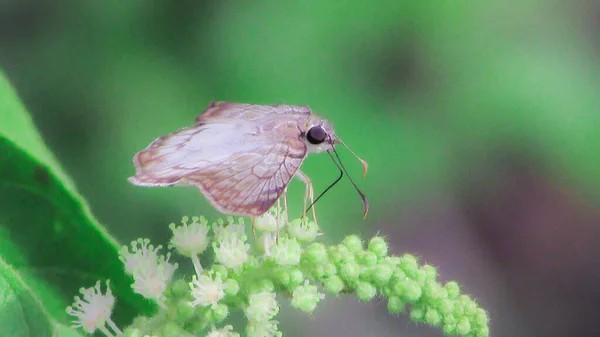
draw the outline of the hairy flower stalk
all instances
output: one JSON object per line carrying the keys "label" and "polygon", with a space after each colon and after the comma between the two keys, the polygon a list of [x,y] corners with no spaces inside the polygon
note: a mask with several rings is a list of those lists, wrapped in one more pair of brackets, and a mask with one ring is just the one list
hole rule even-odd
{"label": "hairy flower stalk", "polygon": [[[242,219],[227,218],[218,220],[210,225],[204,217],[183,217],[180,226],[170,225],[173,235],[168,246],[181,256],[190,260],[195,273],[174,276],[177,265],[169,262],[169,254],[160,255],[161,246],[154,247],[147,239],[139,239],[120,251],[125,270],[134,277],[133,290],[158,303],[161,307],[153,317],[139,317],[123,332],[123,336],[185,336],[238,337],[240,330],[229,323],[230,312],[242,311],[246,318],[245,335],[252,337],[282,337],[277,318],[280,310],[278,293],[300,312],[315,313],[325,294],[336,296],[354,294],[360,302],[385,298],[390,314],[407,313],[413,321],[438,327],[447,335],[489,337],[489,315],[470,297],[462,294],[457,282],[440,283],[434,266],[420,264],[414,255],[390,256],[388,244],[383,237],[376,236],[366,241],[356,235],[349,235],[338,245],[328,245],[318,242],[319,230],[314,222],[299,218],[279,223],[279,241],[276,240],[277,222],[288,218],[274,208],[254,221],[256,235],[249,235]],[[107,337],[122,334],[109,318],[115,301],[109,289],[102,295],[98,283],[95,288],[82,290],[83,300],[77,299],[68,312],[76,317],[75,325],[87,332],[102,331]],[[214,261],[204,266],[200,264],[199,256],[206,253],[210,246]]]}

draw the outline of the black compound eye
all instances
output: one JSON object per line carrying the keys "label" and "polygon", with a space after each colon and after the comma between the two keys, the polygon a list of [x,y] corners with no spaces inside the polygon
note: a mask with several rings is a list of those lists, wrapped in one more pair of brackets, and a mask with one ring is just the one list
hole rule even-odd
{"label": "black compound eye", "polygon": [[327,132],[320,126],[312,126],[308,131],[306,135],[307,140],[312,144],[319,144],[323,142],[327,136]]}

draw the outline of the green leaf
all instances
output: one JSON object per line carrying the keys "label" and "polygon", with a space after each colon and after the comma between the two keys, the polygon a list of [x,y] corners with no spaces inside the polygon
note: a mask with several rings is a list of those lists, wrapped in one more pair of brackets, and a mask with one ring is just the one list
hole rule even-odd
{"label": "green leaf", "polygon": [[0,73],[0,257],[19,272],[20,277],[42,303],[51,317],[59,323],[69,322],[65,309],[81,287],[90,287],[98,280],[111,279],[111,287],[117,299],[117,308],[113,321],[122,325],[141,313],[151,313],[153,306],[130,289],[131,281],[124,271],[117,252],[120,246],[93,217],[86,203],[78,193],[75,187],[41,139],[25,109],[4,77]]}
{"label": "green leaf", "polygon": [[49,318],[44,309],[36,299],[32,293],[28,290],[16,272],[0,258],[0,335],[13,337],[22,336],[38,336],[43,337],[52,335],[52,326]]}
{"label": "green leaf", "polygon": [[0,335],[6,337],[44,337],[48,336],[75,337],[82,336],[72,329],[54,322],[49,316],[42,305],[31,290],[26,286],[16,271],[9,266],[4,260],[0,259]]}

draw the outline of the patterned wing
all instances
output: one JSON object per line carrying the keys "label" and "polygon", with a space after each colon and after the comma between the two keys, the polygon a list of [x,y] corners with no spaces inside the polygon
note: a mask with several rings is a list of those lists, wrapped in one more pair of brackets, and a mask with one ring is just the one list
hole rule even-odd
{"label": "patterned wing", "polygon": [[208,108],[196,117],[196,122],[201,123],[210,122],[208,121],[221,118],[253,121],[261,119],[269,115],[278,114],[312,115],[309,107],[305,105],[298,106],[282,104],[268,105],[261,105],[225,102],[219,101],[210,104]]}
{"label": "patterned wing", "polygon": [[299,131],[294,125],[284,124],[269,132],[258,130],[253,122],[224,122],[212,121],[205,124],[198,124],[157,139],[145,149],[135,155],[136,175],[128,179],[134,185],[151,186],[193,185],[199,187],[201,191],[218,210],[224,213],[239,215],[256,216],[261,215],[271,207],[283,192],[305,157],[307,151],[305,143],[299,138]]}
{"label": "patterned wing", "polygon": [[303,141],[289,137],[286,141],[269,147],[258,148],[254,151],[239,154],[222,162],[205,169],[199,170],[184,177],[183,181],[188,184],[198,186],[202,192],[217,209],[223,213],[250,216],[259,216],[266,212],[279,198],[302,163],[306,155],[306,147]]}

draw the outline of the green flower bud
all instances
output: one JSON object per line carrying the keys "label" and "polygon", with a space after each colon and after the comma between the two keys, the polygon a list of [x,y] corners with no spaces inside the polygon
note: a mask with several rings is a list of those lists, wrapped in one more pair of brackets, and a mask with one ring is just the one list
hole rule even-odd
{"label": "green flower bud", "polygon": [[329,257],[331,261],[337,265],[341,264],[343,262],[344,258],[349,252],[348,248],[346,246],[342,245],[337,245],[335,246],[329,247],[328,252]]}
{"label": "green flower bud", "polygon": [[427,297],[430,301],[437,301],[448,298],[447,297],[447,291],[438,283],[431,281],[425,284],[422,289],[423,289],[423,296]]}
{"label": "green flower bud", "polygon": [[444,316],[448,316],[447,315],[452,313],[454,309],[454,305],[453,300],[445,299],[439,302],[437,306],[438,311]]}
{"label": "green flower bud", "polygon": [[371,278],[375,283],[377,286],[381,287],[388,283],[390,280],[393,274],[393,268],[390,266],[384,263],[380,263],[374,267],[371,274]]}
{"label": "green flower bud", "polygon": [[325,277],[325,267],[322,265],[318,265],[313,268],[312,274],[314,278],[319,280]]}
{"label": "green flower bud", "polygon": [[388,247],[387,243],[384,238],[379,236],[375,236],[369,241],[368,246],[368,250],[373,253],[380,258],[386,256],[388,252]]}
{"label": "green flower bud", "polygon": [[300,219],[294,219],[288,224],[287,231],[291,238],[297,238],[298,242],[305,243],[311,242],[315,240],[317,236],[319,229],[314,221],[303,221]]}
{"label": "green flower bud", "polygon": [[489,331],[489,327],[487,326],[483,326],[479,328],[478,328],[476,332],[476,336],[479,337],[488,337],[490,333]]}
{"label": "green flower bud", "polygon": [[344,284],[342,280],[339,276],[335,275],[334,275],[327,278],[324,283],[324,287],[327,292],[336,295],[340,293],[344,288]]}
{"label": "green flower bud", "polygon": [[452,323],[444,323],[442,330],[443,330],[444,334],[449,335],[455,335],[456,333],[456,324]]}
{"label": "green flower bud", "polygon": [[413,306],[410,312],[410,317],[413,322],[421,322],[424,320],[425,314],[425,310],[421,307],[417,306]]}
{"label": "green flower bud", "polygon": [[174,296],[180,298],[189,295],[189,283],[182,279],[176,279],[178,280],[174,281],[171,287],[171,291]]}
{"label": "green flower bud", "polygon": [[416,279],[418,270],[419,270],[416,258],[412,255],[408,254],[404,254],[400,259],[400,263],[399,264],[400,268],[404,271],[407,276],[408,277],[412,279]]}
{"label": "green flower bud", "polygon": [[160,329],[161,331],[160,335],[166,337],[175,337],[180,336],[185,333],[176,323],[172,322],[165,322]]}
{"label": "green flower bud", "polygon": [[425,273],[426,277],[426,281],[436,281],[437,277],[437,269],[434,267],[430,265],[425,265],[420,269]]}
{"label": "green flower bud", "polygon": [[417,301],[421,297],[422,293],[422,289],[421,288],[416,281],[408,279],[403,281],[396,283],[395,288],[395,293],[400,296],[407,301],[413,303]]}
{"label": "green flower bud", "polygon": [[276,280],[282,285],[287,288],[290,282],[290,274],[288,270],[283,268],[279,268],[275,270],[274,275]]}
{"label": "green flower bud", "polygon": [[341,265],[340,272],[341,276],[347,281],[349,282],[358,280],[360,272],[360,268],[358,264],[351,262],[346,262]]}
{"label": "green flower bud", "polygon": [[214,275],[220,274],[221,278],[221,279],[225,280],[228,276],[228,268],[223,265],[217,264],[213,264],[215,265],[212,265],[211,269],[214,273]]}
{"label": "green flower bud", "polygon": [[236,296],[240,289],[240,287],[238,283],[235,279],[227,279],[224,283],[224,291],[227,296]]}
{"label": "green flower bud", "polygon": [[474,321],[477,325],[481,327],[486,326],[489,322],[489,318],[487,312],[483,309],[479,308],[474,316]]}
{"label": "green flower bud", "polygon": [[370,301],[376,296],[377,292],[376,288],[371,283],[365,282],[359,282],[357,287],[356,288],[356,294],[360,301]]}
{"label": "green flower bud", "polygon": [[462,317],[464,318],[461,318],[456,326],[456,330],[457,334],[462,335],[469,335],[467,334],[471,333],[471,326],[469,321],[466,317]]}
{"label": "green flower bud", "polygon": [[397,296],[390,296],[388,302],[388,311],[391,313],[400,313],[404,312],[406,303],[399,297]]}
{"label": "green flower bud", "polygon": [[289,272],[290,281],[289,283],[289,287],[296,287],[303,283],[305,279],[304,275],[301,270],[297,269],[291,269]]}
{"label": "green flower bud", "polygon": [[327,250],[325,246],[321,243],[312,243],[307,247],[305,252],[303,253],[303,257],[309,262],[317,265],[322,264],[326,262],[328,258]]}
{"label": "green flower bud", "polygon": [[419,285],[423,286],[426,284],[427,280],[427,274],[424,270],[420,269],[418,269],[416,273],[416,276],[413,278]]}
{"label": "green flower bud", "polygon": [[375,253],[368,251],[361,251],[356,254],[358,262],[362,265],[369,266],[373,266],[377,264],[377,256]]}
{"label": "green flower bud", "polygon": [[355,253],[356,253],[363,250],[362,241],[359,236],[355,235],[349,235],[344,239],[342,243],[350,252]]}
{"label": "green flower bud", "polygon": [[317,303],[323,298],[323,294],[319,293],[316,286],[309,284],[307,279],[304,284],[299,286],[294,289],[292,296],[291,305],[305,312],[309,313],[313,312],[316,307]]}
{"label": "green flower bud", "polygon": [[221,322],[226,319],[229,313],[229,310],[227,305],[220,303],[219,303],[211,309],[213,313],[212,315],[215,322],[217,323]]}
{"label": "green flower bud", "polygon": [[328,263],[324,265],[324,272],[326,276],[331,276],[337,274],[337,267],[332,263]]}
{"label": "green flower bud", "polygon": [[399,268],[397,268],[393,270],[390,280],[391,283],[395,283],[399,282],[404,281],[408,278],[407,277],[403,270]]}
{"label": "green flower bud", "polygon": [[438,311],[435,310],[430,308],[431,309],[427,309],[426,313],[424,318],[425,322],[433,326],[438,326],[440,323],[442,318]]}
{"label": "green flower bud", "polygon": [[457,282],[453,281],[452,281],[445,283],[444,287],[447,291],[449,300],[450,299],[457,299],[460,294],[460,287]]}
{"label": "green flower bud", "polygon": [[182,319],[184,320],[188,319],[194,314],[195,310],[189,303],[189,301],[179,301],[177,304],[177,315],[176,315],[178,319]]}

